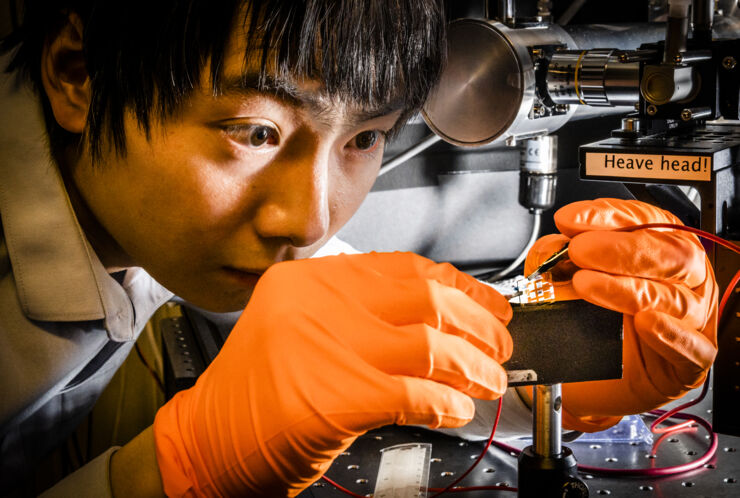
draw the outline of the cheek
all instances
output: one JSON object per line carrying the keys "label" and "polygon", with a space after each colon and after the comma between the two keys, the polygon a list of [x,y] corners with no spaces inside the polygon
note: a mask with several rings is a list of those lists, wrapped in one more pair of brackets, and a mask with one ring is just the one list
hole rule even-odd
{"label": "cheek", "polygon": [[349,172],[341,173],[336,176],[337,179],[333,187],[330,202],[332,225],[332,235],[342,227],[354,214],[362,203],[375,182],[379,165],[375,166],[374,164],[358,168]]}
{"label": "cheek", "polygon": [[110,207],[111,217],[118,228],[117,238],[140,256],[151,257],[152,253],[166,249],[179,251],[181,255],[190,254],[194,256],[220,240],[238,220],[239,214],[242,210],[242,191],[239,180],[228,174],[228,168],[217,167],[212,159],[207,161],[202,145],[196,141],[188,143],[170,140],[165,147],[157,143],[129,151],[124,164],[120,165],[120,173],[111,186],[111,192],[118,192],[119,203]]}

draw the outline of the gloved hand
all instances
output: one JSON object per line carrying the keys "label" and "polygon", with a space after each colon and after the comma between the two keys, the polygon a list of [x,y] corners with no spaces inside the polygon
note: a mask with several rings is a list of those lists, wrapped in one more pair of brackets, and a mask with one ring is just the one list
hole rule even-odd
{"label": "gloved hand", "polygon": [[649,229],[630,232],[614,232],[607,229],[647,223],[682,223],[670,213],[645,203],[615,199],[575,202],[555,212],[555,223],[561,234],[548,235],[537,241],[528,255],[525,267],[526,275],[570,240],[569,256],[578,271],[567,281],[555,285],[556,300],[580,299],[624,314],[623,378],[619,380],[584,382],[563,385],[563,423],[566,428],[590,432],[602,430],[618,422],[622,415],[641,413],[680,397],[703,382],[717,352],[717,305],[718,287],[702,246],[694,235],[682,231]]}
{"label": "gloved hand", "polygon": [[332,460],[367,430],[389,424],[423,424],[433,428],[464,426],[474,415],[473,397],[492,400],[504,394],[508,380],[500,365],[510,357],[513,343],[505,326],[513,314],[507,301],[497,292],[447,264],[438,264],[411,253],[373,254],[344,255],[275,264],[262,276],[246,309],[219,354],[192,388],[179,393],[158,411],[154,425],[157,456],[165,492],[170,496],[294,496],[328,470]]}

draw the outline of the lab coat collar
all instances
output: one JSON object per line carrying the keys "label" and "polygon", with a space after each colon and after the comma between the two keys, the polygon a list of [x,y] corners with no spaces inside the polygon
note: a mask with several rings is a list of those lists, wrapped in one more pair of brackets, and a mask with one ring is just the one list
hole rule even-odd
{"label": "lab coat collar", "polygon": [[[103,320],[109,336],[114,341],[133,340],[136,336],[136,315],[126,287],[119,284],[108,273],[86,239],[73,210],[59,171],[50,154],[40,100],[26,84],[17,85],[15,75],[1,74],[0,79],[0,100],[3,110],[0,114],[0,213],[6,242],[22,308],[29,318],[42,321],[76,321]],[[164,301],[172,295],[159,286],[149,285],[147,301]],[[0,69],[4,70],[9,59],[6,55],[0,59]]]}

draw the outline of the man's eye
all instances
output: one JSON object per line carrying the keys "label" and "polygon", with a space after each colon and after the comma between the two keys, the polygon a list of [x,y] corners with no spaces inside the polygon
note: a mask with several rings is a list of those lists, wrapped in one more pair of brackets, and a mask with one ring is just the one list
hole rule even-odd
{"label": "man's eye", "polygon": [[381,132],[374,130],[369,130],[360,133],[354,137],[351,141],[349,145],[359,150],[366,152],[371,150],[376,147],[380,140]]}
{"label": "man's eye", "polygon": [[279,141],[278,131],[271,127],[263,125],[238,125],[234,124],[226,127],[226,131],[232,138],[238,142],[253,148],[259,148],[265,145],[277,145]]}
{"label": "man's eye", "polygon": [[249,141],[251,146],[256,147],[262,146],[270,141],[274,136],[274,131],[267,127],[263,126],[259,126],[253,128],[251,132]]}

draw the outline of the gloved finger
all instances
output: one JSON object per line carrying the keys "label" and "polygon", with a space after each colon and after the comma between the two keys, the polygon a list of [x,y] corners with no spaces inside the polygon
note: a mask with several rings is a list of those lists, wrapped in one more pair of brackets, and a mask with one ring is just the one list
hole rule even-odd
{"label": "gloved finger", "polygon": [[[500,363],[504,362],[510,358],[513,346],[511,336],[503,323],[486,308],[460,290],[442,284],[433,280],[428,282],[432,307],[437,313],[440,330],[463,338],[468,341]],[[435,326],[427,321],[427,325]],[[507,308],[511,310],[507,301]]]}
{"label": "gloved finger", "polygon": [[[470,397],[451,387],[429,380],[415,377],[395,376],[393,380],[393,397],[396,401],[393,405],[399,407],[394,416],[383,425],[394,423],[400,425],[425,425],[431,428],[448,427],[461,427],[473,419],[475,412],[475,407],[473,401]],[[388,394],[385,393],[384,407],[388,404]]]}
{"label": "gloved finger", "polygon": [[707,322],[707,317],[712,302],[685,286],[665,283],[642,278],[613,275],[590,270],[580,270],[573,276],[573,288],[581,298],[596,305],[629,315],[635,315],[641,312],[651,310],[662,312],[681,319],[688,326],[695,330],[702,330]]}
{"label": "gloved finger", "polygon": [[358,255],[352,255],[350,260],[354,266],[360,266],[364,269],[369,268],[383,276],[398,279],[410,279],[421,278],[432,279],[442,284],[459,289],[476,301],[499,319],[508,324],[512,316],[512,311],[509,303],[498,291],[478,281],[473,277],[460,271],[448,263],[437,263],[414,253],[406,252],[382,253],[371,252],[366,254]]}
{"label": "gloved finger", "polygon": [[680,220],[669,212],[640,201],[608,198],[574,202],[559,209],[554,216],[555,223],[559,231],[567,236],[572,237],[579,233],[587,231],[610,229],[648,223],[661,223],[682,224]]}
{"label": "gloved finger", "polygon": [[502,396],[507,387],[507,376],[500,364],[506,361],[510,355],[498,360],[494,360],[468,341],[460,337],[444,333],[423,324],[417,324],[398,328],[392,339],[392,347],[376,348],[367,348],[357,352],[367,363],[388,374],[410,376],[424,378],[448,385],[470,396],[481,399],[494,399]]}
{"label": "gloved finger", "polygon": [[456,288],[469,296],[479,304],[492,313],[506,325],[511,320],[513,313],[510,304],[499,292],[487,285],[483,284],[470,275],[459,270],[449,263],[439,263],[426,269],[425,276],[445,285]]}
{"label": "gloved finger", "polygon": [[[530,250],[525,261],[524,273],[525,277],[533,272],[545,261],[555,253],[564,247],[571,239],[561,234],[549,234],[538,239]],[[581,298],[571,286],[571,272],[577,269],[572,267],[567,273],[567,278],[560,278],[558,271],[564,265],[573,265],[565,261],[560,263],[550,272],[556,301],[576,300]]]}
{"label": "gloved finger", "polygon": [[364,297],[363,305],[376,317],[393,326],[424,324],[441,331],[463,337],[497,361],[502,362],[510,356],[512,347],[510,335],[501,321],[490,311],[461,290],[447,286],[434,280],[417,278],[403,280],[383,278],[375,281],[373,294]]}
{"label": "gloved finger", "polygon": [[569,242],[569,238],[561,234],[548,234],[538,239],[529,251],[525,260],[524,275],[527,276],[533,272],[545,261],[556,252],[563,248],[565,244]]}
{"label": "gloved finger", "polygon": [[672,366],[677,380],[688,388],[695,387],[705,378],[706,372],[712,364],[717,353],[716,338],[708,338],[698,332],[683,320],[655,310],[648,310],[636,314],[634,318],[635,331],[643,342],[661,356]]}
{"label": "gloved finger", "polygon": [[693,289],[706,280],[706,253],[695,241],[681,233],[650,230],[640,230],[635,232],[590,231],[579,234],[573,237],[569,246],[569,257],[577,267],[627,276],[632,276],[674,282],[682,282]]}

